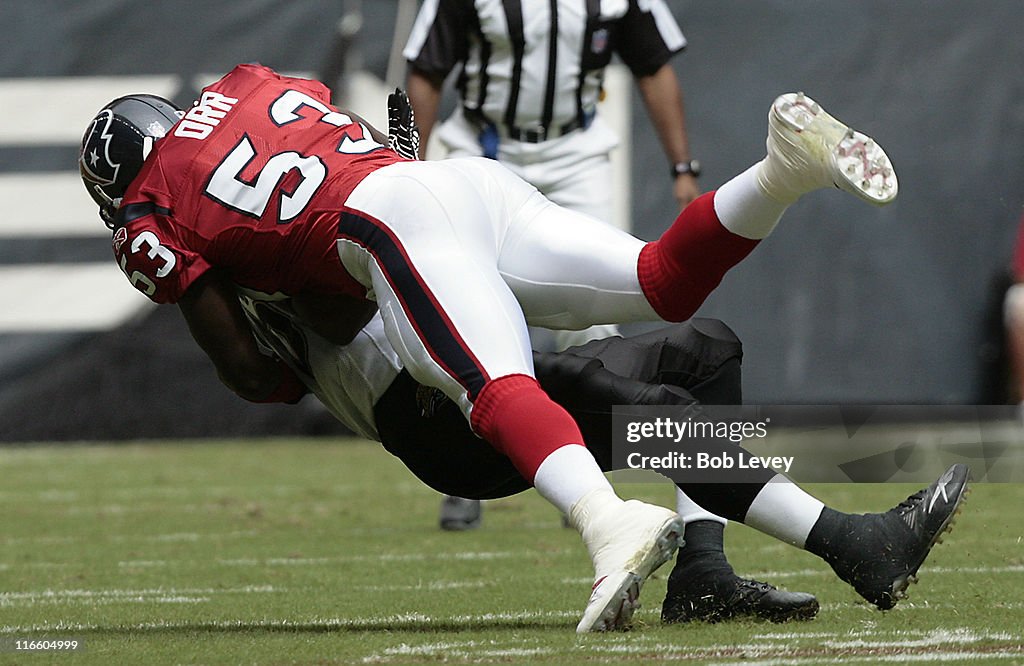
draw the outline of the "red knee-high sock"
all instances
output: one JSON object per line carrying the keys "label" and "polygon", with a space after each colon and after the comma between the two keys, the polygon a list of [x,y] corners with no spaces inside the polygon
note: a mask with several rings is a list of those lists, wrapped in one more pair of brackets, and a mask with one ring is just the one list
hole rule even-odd
{"label": "red knee-high sock", "polygon": [[488,382],[477,396],[471,415],[471,424],[474,430],[497,450],[507,456],[519,472],[532,483],[537,470],[550,453],[568,444],[583,444],[583,438],[578,426],[566,410],[549,398],[534,378],[524,375],[508,375]]}
{"label": "red knee-high sock", "polygon": [[649,243],[642,249],[638,262],[638,274],[641,287],[654,310],[666,321],[684,321],[690,317],[719,283],[726,272],[749,254],[759,242],[734,234],[721,225],[714,208],[714,192],[709,192],[691,202],[659,240]]}

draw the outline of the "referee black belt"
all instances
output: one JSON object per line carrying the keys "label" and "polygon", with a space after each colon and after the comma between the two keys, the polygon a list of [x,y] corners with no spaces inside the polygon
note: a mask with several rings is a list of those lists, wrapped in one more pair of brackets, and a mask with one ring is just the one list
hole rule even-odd
{"label": "referee black belt", "polygon": [[481,131],[485,131],[489,128],[497,128],[501,136],[520,142],[535,144],[564,136],[578,129],[584,129],[590,126],[595,116],[595,112],[584,113],[582,119],[578,117],[551,130],[544,127],[538,127],[534,129],[527,129],[516,127],[507,127],[502,124],[496,124],[491,122],[478,111],[468,109],[464,109],[464,116]]}
{"label": "referee black belt", "polygon": [[[578,129],[588,127],[591,122],[586,119],[582,122],[578,117],[562,125],[557,127],[552,131],[547,131],[542,127],[535,129],[524,129],[516,127],[509,128],[507,134],[509,138],[518,141],[528,143],[538,143],[563,136]],[[589,119],[593,119],[593,114],[590,114]]]}

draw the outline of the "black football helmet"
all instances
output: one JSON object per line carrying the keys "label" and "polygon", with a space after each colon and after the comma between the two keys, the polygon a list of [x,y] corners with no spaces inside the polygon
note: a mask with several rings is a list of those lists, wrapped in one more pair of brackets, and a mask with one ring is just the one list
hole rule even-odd
{"label": "black football helmet", "polygon": [[184,113],[170,101],[154,95],[134,94],[113,100],[98,113],[83,137],[79,163],[82,178],[88,192],[100,208],[100,215],[109,228],[113,228],[114,215],[128,186],[137,175],[156,141],[163,138]]}

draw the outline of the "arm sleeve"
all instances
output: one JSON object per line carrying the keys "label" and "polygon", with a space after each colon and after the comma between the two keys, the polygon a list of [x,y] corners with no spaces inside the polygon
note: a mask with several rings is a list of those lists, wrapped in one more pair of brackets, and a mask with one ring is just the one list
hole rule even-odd
{"label": "arm sleeve", "polygon": [[616,28],[616,51],[635,76],[640,77],[652,74],[670,60],[672,56],[684,49],[687,43],[685,37],[664,0],[630,0],[629,9]]}
{"label": "arm sleeve", "polygon": [[472,0],[426,0],[420,10],[403,53],[405,57],[414,68],[441,78],[445,77],[457,63],[465,60],[468,52],[468,38],[471,27],[477,19]]}

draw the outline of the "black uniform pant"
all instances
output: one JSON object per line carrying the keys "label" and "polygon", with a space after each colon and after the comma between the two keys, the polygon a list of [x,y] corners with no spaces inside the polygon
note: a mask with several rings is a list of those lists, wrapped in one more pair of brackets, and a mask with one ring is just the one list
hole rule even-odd
{"label": "black uniform pant", "polygon": [[[634,337],[601,339],[558,353],[534,353],[535,371],[540,384],[553,400],[565,407],[578,423],[588,448],[603,470],[612,471],[612,407],[616,405],[682,405],[699,409],[700,404],[721,405],[742,403],[741,374],[742,346],[735,334],[722,322],[709,319],[695,319]],[[375,418],[384,448],[399,458],[420,480],[441,493],[469,498],[488,499],[509,496],[531,487],[506,458],[473,434],[459,409],[438,391],[421,386],[403,371],[375,405]],[[738,484],[702,483],[680,484],[680,488],[704,508],[726,518],[741,521],[754,497],[774,473],[766,470],[757,482]]]}

